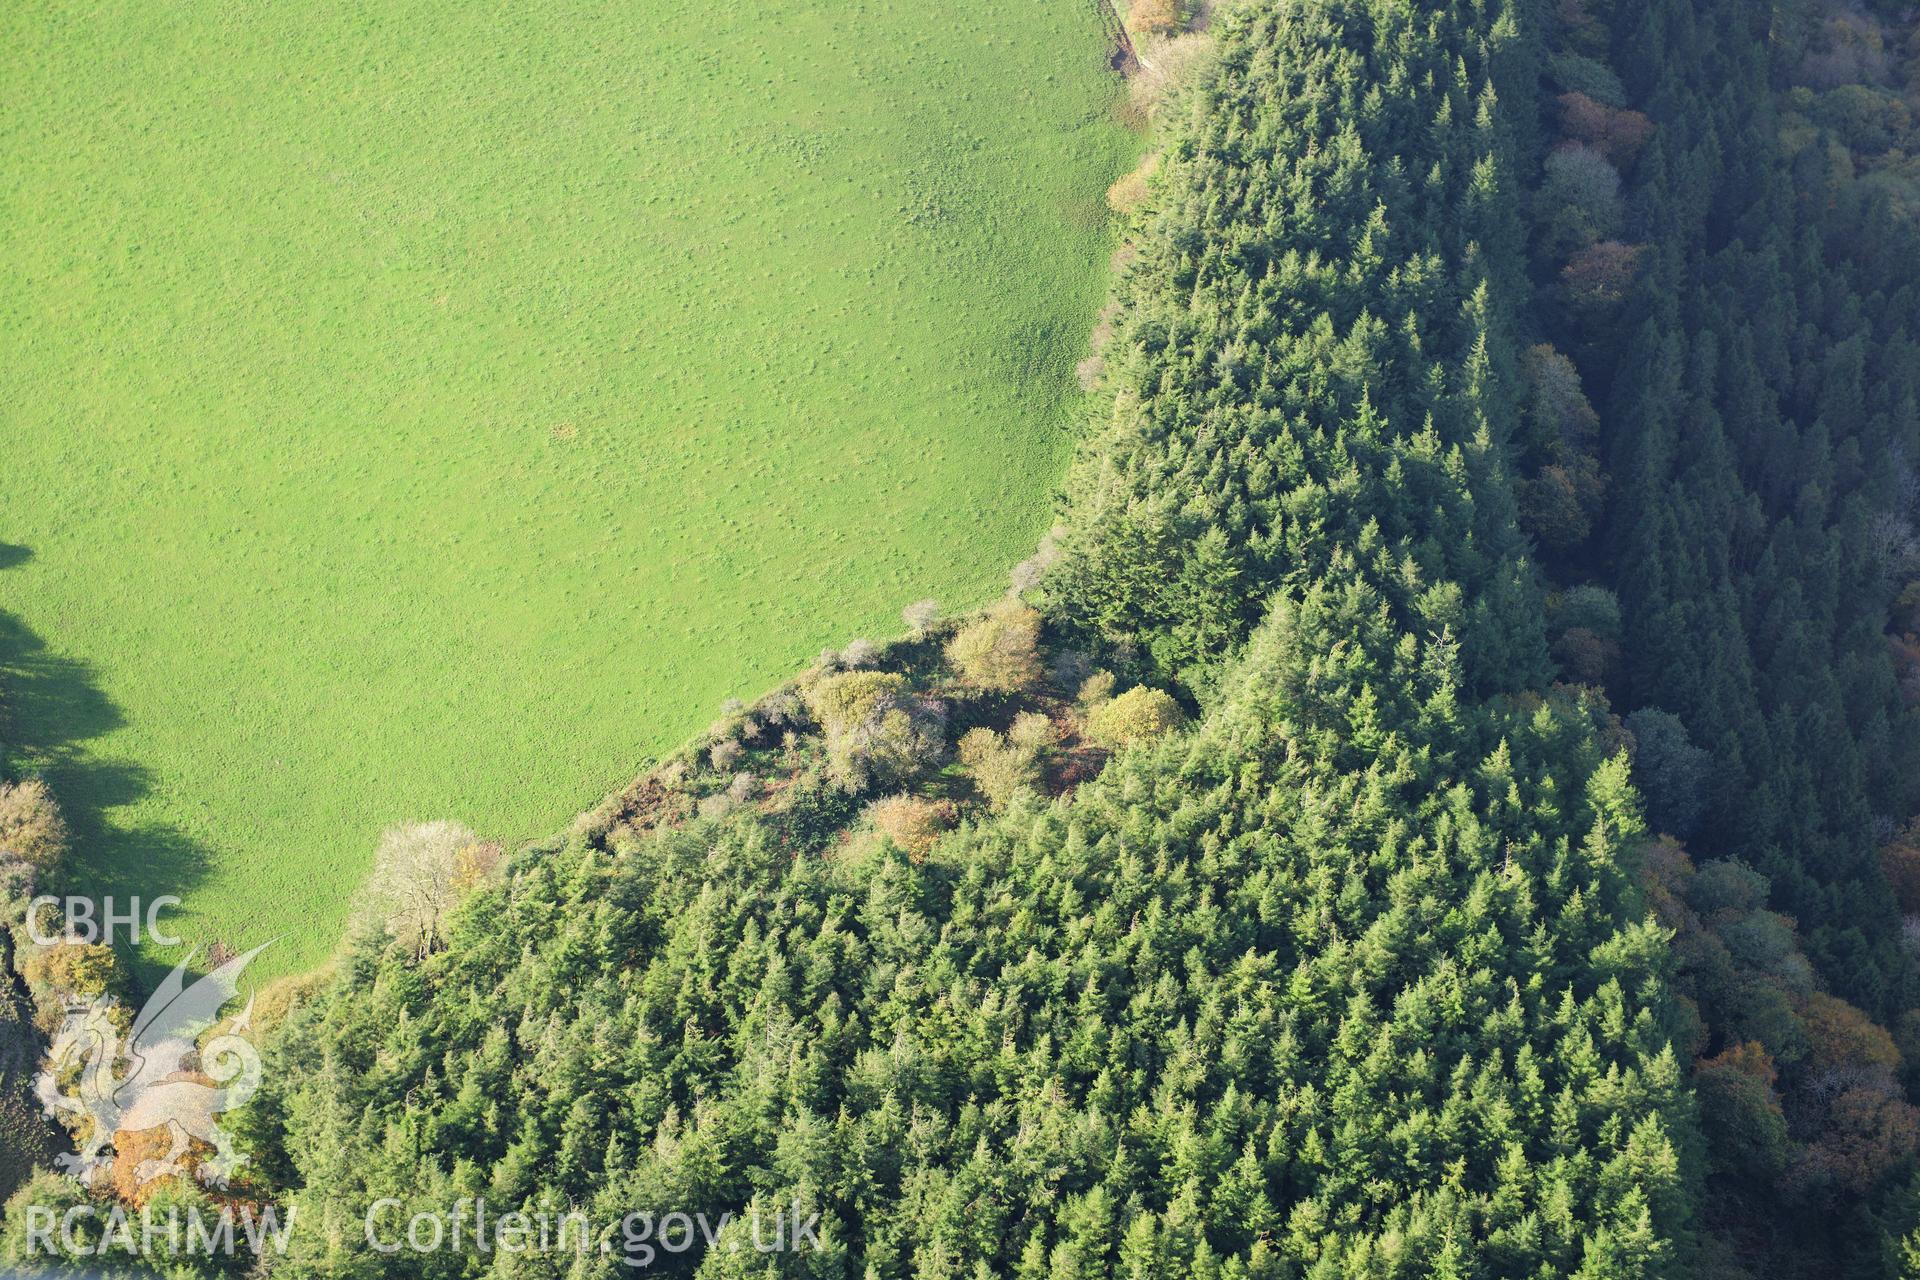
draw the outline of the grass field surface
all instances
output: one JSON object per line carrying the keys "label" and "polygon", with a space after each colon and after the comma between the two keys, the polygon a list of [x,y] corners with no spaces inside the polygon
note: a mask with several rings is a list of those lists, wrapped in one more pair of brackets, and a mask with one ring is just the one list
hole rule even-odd
{"label": "grass field surface", "polygon": [[183,895],[186,935],[242,947],[284,933],[260,968],[286,973],[325,957],[385,825],[448,816],[511,842],[546,832],[712,718],[724,696],[756,694],[825,644],[896,629],[899,607],[927,594],[959,606],[986,598],[1044,528],[1078,396],[1070,375],[1103,292],[1109,239],[1100,196],[1136,147],[1109,110],[1116,91],[1094,0],[716,0],[689,6],[542,3],[61,4],[16,0],[0,15],[0,418],[0,661],[11,669],[13,766],[46,769],[80,835],[74,882],[92,893]]}

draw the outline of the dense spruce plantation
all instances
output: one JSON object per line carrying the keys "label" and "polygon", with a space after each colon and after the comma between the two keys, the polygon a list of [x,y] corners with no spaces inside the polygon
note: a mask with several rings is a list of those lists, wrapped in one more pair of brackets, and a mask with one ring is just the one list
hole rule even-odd
{"label": "dense spruce plantation", "polygon": [[[846,1277],[857,1280],[1880,1278],[1920,1275],[1920,710],[1920,130],[1920,30],[1906,11],[1712,0],[1517,0],[1510,4],[1250,0],[1195,11],[1142,0],[1127,7],[1137,74],[1179,61],[1191,77],[1154,115],[1154,159],[1114,190],[1128,213],[1111,306],[1082,370],[1090,412],[1053,532],[989,610],[950,618],[923,601],[899,640],[834,649],[554,836],[495,865],[451,823],[407,838],[447,852],[432,902],[363,913],[331,967],[271,1002],[263,1092],[231,1120],[251,1161],[232,1189],[125,1190],[137,1143],[116,1155],[111,1188],[139,1203],[279,1204],[296,1224],[269,1277]],[[586,1248],[523,1252],[377,1250],[362,1226],[473,1203],[588,1221]],[[680,1251],[629,1238],[626,1217],[733,1216]],[[13,1197],[1,1228],[17,1259],[25,1204],[79,1204],[86,1191],[42,1173]],[[818,1244],[762,1253],[751,1223],[818,1218]],[[26,994],[46,1008],[62,967],[26,964]],[[182,1280],[251,1266],[150,1257]]]}

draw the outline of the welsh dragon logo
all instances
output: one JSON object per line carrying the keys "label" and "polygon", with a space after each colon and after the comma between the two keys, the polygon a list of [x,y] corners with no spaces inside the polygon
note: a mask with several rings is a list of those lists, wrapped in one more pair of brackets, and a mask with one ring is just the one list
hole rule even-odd
{"label": "welsh dragon logo", "polygon": [[252,998],[231,1028],[196,1048],[197,1038],[216,1023],[222,1008],[235,997],[240,973],[269,943],[225,962],[189,986],[184,980],[191,953],[174,968],[140,1010],[123,1040],[110,1014],[116,1006],[104,998],[70,1007],[37,1081],[37,1093],[49,1116],[85,1119],[78,1152],[56,1157],[62,1168],[90,1185],[112,1162],[116,1137],[167,1130],[169,1146],[160,1158],[143,1161],[134,1171],[137,1183],[188,1172],[182,1161],[193,1139],[214,1147],[214,1156],[199,1163],[196,1173],[201,1182],[221,1188],[244,1161],[214,1117],[240,1107],[259,1087],[262,1071],[260,1055],[245,1034],[251,1029]]}

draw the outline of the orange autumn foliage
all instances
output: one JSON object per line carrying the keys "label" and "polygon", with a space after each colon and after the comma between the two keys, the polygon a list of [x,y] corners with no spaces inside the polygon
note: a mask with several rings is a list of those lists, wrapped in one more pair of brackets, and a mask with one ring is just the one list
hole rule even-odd
{"label": "orange autumn foliage", "polygon": [[1798,1011],[1807,1031],[1811,1049],[1810,1062],[1816,1069],[1832,1069],[1873,1067],[1895,1070],[1900,1066],[1901,1057],[1889,1032],[1871,1020],[1866,1013],[1841,998],[1815,991],[1804,998]]}
{"label": "orange autumn foliage", "polygon": [[1909,915],[1920,914],[1920,843],[1904,836],[1880,849],[1881,867],[1903,913]]}
{"label": "orange autumn foliage", "polygon": [[1178,30],[1181,24],[1178,0],[1133,0],[1127,12],[1126,26],[1134,35],[1149,34],[1165,34]]}
{"label": "orange autumn foliage", "polygon": [[1701,1069],[1724,1069],[1761,1082],[1770,1090],[1777,1084],[1779,1072],[1772,1059],[1763,1046],[1754,1041],[1746,1041],[1729,1047],[1711,1058],[1703,1059],[1699,1065]]}
{"label": "orange autumn foliage", "polygon": [[1571,301],[1580,306],[1590,308],[1612,307],[1622,301],[1637,275],[1646,247],[1609,240],[1597,243],[1573,255],[1562,270],[1561,279]]}
{"label": "orange autumn foliage", "polygon": [[1580,92],[1568,92],[1558,98],[1562,126],[1567,136],[1583,143],[1604,155],[1617,169],[1629,169],[1653,133],[1653,125],[1647,116],[1637,111],[1607,106]]}

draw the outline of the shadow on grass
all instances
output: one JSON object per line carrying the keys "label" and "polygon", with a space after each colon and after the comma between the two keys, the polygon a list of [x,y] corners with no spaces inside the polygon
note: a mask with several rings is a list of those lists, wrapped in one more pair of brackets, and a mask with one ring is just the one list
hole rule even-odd
{"label": "shadow on grass", "polygon": [[[125,724],[124,716],[100,688],[89,664],[57,653],[19,618],[5,609],[5,581],[0,579],[0,724],[0,773],[13,777],[36,772],[48,781],[74,834],[74,847],[64,867],[43,891],[78,894],[99,901],[110,894],[122,911],[133,897],[144,903],[167,893],[187,900],[204,875],[208,854],[183,832],[164,824],[120,825],[108,819],[109,812],[138,801],[151,789],[147,772],[136,763],[101,757],[88,744]],[[144,989],[166,970],[155,961],[122,945],[136,979]],[[31,549],[0,542],[0,572],[31,560]]]}

